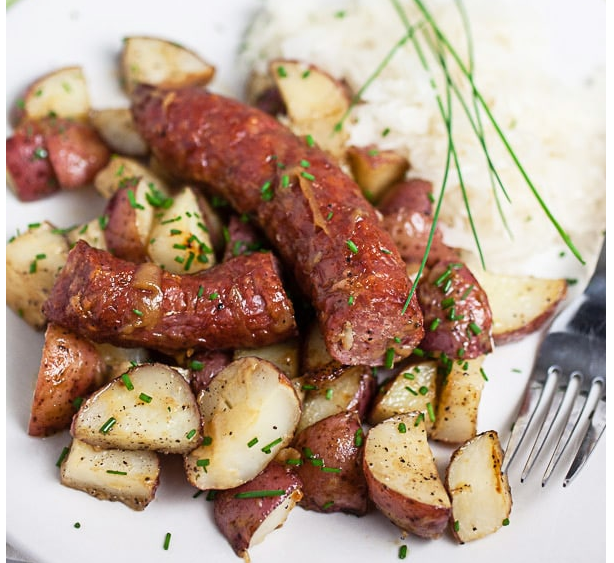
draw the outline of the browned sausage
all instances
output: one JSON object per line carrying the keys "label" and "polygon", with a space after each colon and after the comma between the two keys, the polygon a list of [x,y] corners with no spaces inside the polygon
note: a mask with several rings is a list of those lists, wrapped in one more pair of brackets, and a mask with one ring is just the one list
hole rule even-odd
{"label": "browned sausage", "polygon": [[137,126],[157,157],[170,171],[186,180],[203,182],[212,186],[240,213],[250,214],[291,269],[297,282],[315,307],[330,355],[344,364],[380,365],[409,355],[423,336],[422,317],[415,295],[405,308],[411,285],[404,264],[390,237],[381,227],[376,213],[355,184],[323,151],[295,135],[272,117],[259,110],[198,88],[163,90],[141,85],[134,94],[132,109]]}
{"label": "browned sausage", "polygon": [[80,240],[69,254],[67,261],[43,307],[44,314],[50,320],[96,342],[104,342],[123,347],[144,347],[170,352],[192,349],[214,349],[261,346],[295,336],[296,328],[292,306],[282,287],[276,260],[271,253],[257,253],[232,259],[200,274],[183,276],[171,274],[151,263],[136,264],[113,257],[110,253],[93,248]]}

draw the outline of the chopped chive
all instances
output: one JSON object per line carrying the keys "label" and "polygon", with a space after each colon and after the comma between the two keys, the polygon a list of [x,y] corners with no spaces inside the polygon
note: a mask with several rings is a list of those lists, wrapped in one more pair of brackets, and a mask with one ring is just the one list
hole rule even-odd
{"label": "chopped chive", "polygon": [[419,395],[418,394],[415,390],[408,386],[406,386],[405,389],[409,392],[415,396]]}
{"label": "chopped chive", "polygon": [[326,390],[325,396],[327,400],[332,400],[333,396],[333,390],[334,389],[330,388]]}
{"label": "chopped chive", "polygon": [[460,522],[457,520],[455,520],[453,525],[454,529],[454,531],[458,532],[460,528]]}
{"label": "chopped chive", "polygon": [[312,457],[310,460],[311,464],[314,466],[319,467],[323,467],[324,465],[324,460],[319,458]]}
{"label": "chopped chive", "polygon": [[127,475],[127,473],[126,471],[114,470],[108,469],[110,470],[106,470],[107,475],[108,474],[119,475]]}
{"label": "chopped chive", "polygon": [[352,295],[350,295],[348,299],[348,305],[352,306],[353,305],[355,301],[355,297]]}
{"label": "chopped chive", "polygon": [[75,522],[73,526],[76,529],[80,529],[81,526],[80,522]]}
{"label": "chopped chive", "polygon": [[416,427],[423,421],[425,417],[423,412],[420,412],[418,416],[416,418],[414,425]]}
{"label": "chopped chive", "polygon": [[207,458],[203,458],[205,459],[198,459],[196,463],[196,464],[198,467],[202,467],[206,474],[207,470],[207,466],[211,465],[210,464],[210,460]]}
{"label": "chopped chive", "polygon": [[398,429],[399,433],[406,433],[407,431],[407,429],[405,423],[401,422],[398,425]]}
{"label": "chopped chive", "polygon": [[61,452],[56,462],[56,467],[60,467],[63,461],[69,453],[70,449],[69,447],[64,447]]}
{"label": "chopped chive", "polygon": [[364,437],[364,433],[363,429],[360,427],[355,431],[354,436],[354,444],[357,448],[358,447],[362,446]]}
{"label": "chopped chive", "polygon": [[451,297],[447,298],[446,298],[441,301],[441,307],[444,309],[446,309],[453,306],[455,302],[455,299]]}
{"label": "chopped chive", "polygon": [[276,445],[282,442],[282,438],[280,437],[268,444],[262,448],[261,449],[262,452],[269,454],[271,453],[271,449]]}
{"label": "chopped chive", "polygon": [[407,372],[406,372],[402,374],[404,378],[411,380],[413,380],[415,379],[415,375],[411,373]]}
{"label": "chopped chive", "polygon": [[201,490],[197,490],[192,496],[192,498],[197,498],[202,495],[202,493],[205,491]]}
{"label": "chopped chive", "polygon": [[84,399],[82,398],[84,397],[77,397],[72,401],[72,405],[75,410],[79,410],[80,407]]}
{"label": "chopped chive", "polygon": [[504,518],[502,522],[503,527],[504,526],[508,526],[510,522],[509,519],[510,518]]}
{"label": "chopped chive", "polygon": [[202,370],[204,366],[204,363],[200,361],[196,360],[192,360],[189,365],[190,367],[190,369],[198,371],[198,370]]}
{"label": "chopped chive", "polygon": [[437,318],[435,318],[430,325],[430,327],[429,327],[431,331],[435,331],[439,326],[441,322],[441,319]]}
{"label": "chopped chive", "polygon": [[471,322],[469,325],[469,329],[476,335],[479,335],[482,331],[482,330],[475,322]]}
{"label": "chopped chive", "polygon": [[322,505],[322,509],[325,510],[326,510],[334,505],[334,501],[330,500],[332,501],[328,501]]}
{"label": "chopped chive", "polygon": [[220,297],[218,292],[213,292],[209,294],[209,300],[214,300]]}
{"label": "chopped chive", "polygon": [[257,437],[253,437],[247,444],[247,446],[250,448],[254,446],[254,445],[258,443],[258,439]]}
{"label": "chopped chive", "polygon": [[132,310],[135,315],[139,316],[143,316],[143,312],[138,309],[137,310],[136,308]]}
{"label": "chopped chive", "polygon": [[424,386],[421,386],[419,389],[419,393],[424,396],[425,395],[427,394],[429,390],[428,387]]}
{"label": "chopped chive", "polygon": [[171,532],[167,532],[164,539],[163,548],[164,550],[168,550],[170,545],[171,536]]}
{"label": "chopped chive", "polygon": [[318,388],[316,385],[312,384],[304,384],[300,387],[304,390],[317,390]]}
{"label": "chopped chive", "polygon": [[398,558],[400,559],[404,559],[408,556],[407,555],[408,550],[407,545],[404,544],[400,546],[398,552]]}
{"label": "chopped chive", "polygon": [[433,406],[431,402],[428,402],[426,405],[428,414],[431,422],[435,422],[435,415]]}
{"label": "chopped chive", "polygon": [[341,469],[340,468],[330,467],[323,467],[322,466],[321,471],[331,473],[340,473],[341,471]]}
{"label": "chopped chive", "polygon": [[482,377],[485,381],[489,381],[489,380],[486,373],[483,368],[480,368],[480,372],[482,376]]}
{"label": "chopped chive", "polygon": [[302,159],[300,162],[300,166],[307,168],[311,166],[310,162],[308,160]]}
{"label": "chopped chive", "polygon": [[459,300],[464,301],[469,295],[474,288],[474,284],[470,284],[472,285],[468,286],[461,296]]}
{"label": "chopped chive", "polygon": [[349,239],[347,240],[346,241],[346,245],[351,252],[355,254],[358,253],[358,248],[356,244],[350,239]]}
{"label": "chopped chive", "polygon": [[190,440],[196,435],[197,431],[195,428],[193,428],[186,434],[186,438],[189,440]]}
{"label": "chopped chive", "polygon": [[217,496],[217,491],[215,490],[208,490],[207,493],[206,499],[207,501],[211,501],[215,500],[216,494]]}
{"label": "chopped chive", "polygon": [[286,174],[284,174],[281,179],[281,184],[283,188],[287,188],[288,187],[290,183],[290,179],[288,175]]}
{"label": "chopped chive", "polygon": [[285,491],[282,489],[276,489],[274,490],[262,490],[248,491],[237,493],[233,496],[236,498],[242,499],[261,498],[279,496],[285,495]]}
{"label": "chopped chive", "polygon": [[282,78],[288,77],[287,76],[287,72],[284,66],[278,66],[277,69],[277,75]]}
{"label": "chopped chive", "polygon": [[315,176],[312,174],[305,171],[301,171],[300,174],[303,177],[308,180],[313,181],[315,180]]}
{"label": "chopped chive", "polygon": [[121,378],[125,386],[128,390],[133,390],[134,386],[128,374],[129,373],[125,373],[123,374],[122,374]]}
{"label": "chopped chive", "polygon": [[308,134],[307,136],[306,134],[306,142],[309,147],[314,147],[315,145],[315,141],[312,135]]}
{"label": "chopped chive", "polygon": [[298,458],[290,458],[285,461],[286,464],[289,465],[298,466],[302,465],[302,459]]}
{"label": "chopped chive", "polygon": [[381,133],[382,137],[386,137],[390,132],[390,128],[386,127]]}
{"label": "chopped chive", "polygon": [[386,368],[390,369],[392,368],[394,364],[395,352],[393,348],[388,348],[386,351],[385,360],[385,364],[384,364]]}
{"label": "chopped chive", "polygon": [[99,431],[104,434],[107,434],[116,423],[117,421],[114,417],[110,417],[100,428]]}
{"label": "chopped chive", "polygon": [[144,402],[147,403],[151,403],[152,399],[152,397],[144,393],[140,393],[139,398],[140,399]]}

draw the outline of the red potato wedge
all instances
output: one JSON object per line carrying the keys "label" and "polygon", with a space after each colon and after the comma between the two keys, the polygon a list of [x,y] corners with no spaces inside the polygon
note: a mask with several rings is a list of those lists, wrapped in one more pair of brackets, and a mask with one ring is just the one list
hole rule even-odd
{"label": "red potato wedge", "polygon": [[509,522],[508,518],[511,512],[513,501],[507,475],[501,472],[503,453],[497,432],[491,430],[478,435],[458,448],[452,455],[447,471],[445,481],[452,503],[450,521],[453,534],[460,544],[482,538],[497,531]]}
{"label": "red potato wedge", "polygon": [[134,124],[130,110],[127,108],[106,108],[108,109],[92,110],[89,114],[89,121],[113,153],[134,157],[142,157],[147,156],[149,149],[147,144],[138,132]]}
{"label": "red potato wedge", "polygon": [[101,500],[118,501],[137,511],[143,511],[154,498],[159,483],[160,465],[158,454],[150,451],[127,451],[115,449],[99,449],[74,438],[69,451],[61,465],[61,483],[68,487],[83,491]]}
{"label": "red potato wedge", "polygon": [[184,454],[195,448],[202,440],[200,415],[196,401],[189,384],[177,370],[163,364],[153,363],[136,366],[128,371],[125,377],[118,377],[100,389],[83,402],[72,422],[71,433],[74,437],[96,447],[111,449],[134,450],[147,450]]}
{"label": "red potato wedge", "polygon": [[28,431],[31,436],[44,437],[69,428],[76,410],[75,401],[86,397],[101,384],[105,365],[96,347],[90,342],[61,327],[51,323],[47,326],[41,362],[32,403]]}
{"label": "red potato wedge", "polygon": [[493,318],[492,325],[492,333],[495,344],[499,345],[519,340],[525,336],[540,329],[551,319],[566,296],[568,287],[565,279],[553,279],[537,278],[529,276],[514,276],[497,274],[490,272],[480,271],[476,276],[488,296]]}
{"label": "red potato wedge", "polygon": [[54,117],[39,121],[44,131],[45,139],[49,160],[52,166],[61,189],[70,190],[81,188],[93,183],[98,172],[105,167],[111,157],[111,152],[93,127],[89,123],[68,119]]}
{"label": "red potato wedge", "polygon": [[350,146],[345,153],[352,175],[369,201],[376,202],[380,200],[389,188],[403,179],[410,167],[409,159],[392,150],[380,150],[374,145],[364,147]]}
{"label": "red potato wedge", "polygon": [[20,101],[16,117],[17,123],[27,120],[38,120],[53,116],[82,121],[87,119],[90,108],[90,101],[87,83],[82,67],[77,66],[71,66],[55,70],[39,78],[29,85]]}
{"label": "red potato wedge", "polygon": [[306,391],[303,401],[302,415],[296,430],[301,431],[306,428],[325,418],[342,412],[351,411],[356,412],[361,420],[376,391],[377,383],[370,367],[362,366],[354,366],[345,368],[329,380],[312,380],[305,378],[301,387]]}
{"label": "red potato wedge", "polygon": [[248,549],[262,542],[268,534],[282,526],[292,510],[302,497],[302,485],[300,479],[289,469],[276,462],[272,462],[259,474],[250,481],[235,488],[215,492],[213,513],[216,525],[230,544],[237,555],[249,561]]}
{"label": "red potato wedge", "polygon": [[205,440],[202,445],[184,457],[184,462],[188,481],[200,489],[229,489],[240,485],[252,479],[266,467],[280,450],[291,442],[301,413],[300,402],[289,380],[278,368],[268,361],[253,357],[245,357],[234,361],[215,376],[206,388],[199,393],[198,402],[202,415]]}
{"label": "red potato wedge", "polygon": [[477,357],[491,352],[493,347],[492,332],[492,315],[487,295],[469,269],[459,261],[441,260],[433,266],[427,276],[420,280],[417,290],[418,299],[424,315],[425,336],[419,345],[423,350],[438,353],[444,353],[450,358],[462,360]]}
{"label": "red potato wedge", "polygon": [[436,361],[428,360],[404,366],[402,370],[382,383],[372,402],[368,416],[368,424],[375,425],[390,417],[414,411],[422,411],[425,415],[425,424],[428,432],[430,432],[433,422],[428,414],[429,408],[435,408],[436,403],[438,372],[438,365]]}
{"label": "red potato wedge", "polygon": [[190,370],[190,378],[191,387],[197,396],[201,391],[207,387],[213,378],[233,361],[233,355],[232,351],[226,350],[204,350],[197,351],[185,362]]}
{"label": "red potato wedge", "polygon": [[168,272],[179,274],[194,274],[208,269],[215,265],[216,259],[208,228],[201,209],[200,203],[204,198],[188,185],[172,196],[171,203],[153,214],[146,250],[148,257],[156,264]]}
{"label": "red potato wedge", "polygon": [[166,195],[170,193],[169,188],[165,181],[152,171],[149,167],[145,166],[132,157],[113,155],[106,166],[97,174],[94,180],[94,185],[97,191],[106,199],[110,199],[118,189],[134,178],[141,178],[151,188],[153,196],[159,192]]}
{"label": "red potato wedge", "polygon": [[105,364],[105,384],[116,378],[126,373],[136,365],[150,363],[152,362],[151,354],[146,348],[122,348],[109,344],[94,343],[100,356]]}
{"label": "red potato wedge", "polygon": [[56,174],[50,160],[43,128],[36,122],[27,122],[19,126],[14,132],[12,136],[6,139],[6,167],[7,185],[19,200],[26,202],[39,200],[50,196],[60,190]]}
{"label": "red potato wedge", "polygon": [[143,83],[165,87],[178,87],[192,85],[205,86],[211,81],[215,73],[215,68],[192,51],[174,42],[155,37],[134,36],[125,38],[121,55],[121,72],[122,84],[128,93],[132,92],[136,84]]}
{"label": "red potato wedge", "polygon": [[298,338],[293,338],[281,342],[253,349],[242,348],[234,350],[233,359],[236,360],[248,356],[254,356],[271,362],[290,379],[294,379],[300,376],[300,343]]}
{"label": "red potato wedge", "polygon": [[298,136],[310,134],[320,147],[338,157],[343,155],[347,134],[339,125],[350,104],[350,95],[346,85],[318,67],[295,60],[278,60],[270,62],[269,72],[272,77],[284,103],[291,128]]}
{"label": "red potato wedge", "polygon": [[69,250],[69,244],[63,233],[48,222],[44,222],[29,227],[27,231],[11,239],[6,247],[6,293],[7,305],[30,325],[37,330],[42,330],[46,325],[47,320],[42,311],[42,307],[55,283],[59,272],[66,262]]}
{"label": "red potato wedge", "polygon": [[292,446],[301,452],[301,463],[296,467],[296,471],[303,484],[303,498],[300,503],[303,508],[325,513],[336,512],[350,513],[359,516],[366,514],[369,506],[367,486],[362,467],[363,441],[362,426],[356,412],[342,412],[318,421],[298,434]]}
{"label": "red potato wedge", "polygon": [[476,436],[479,406],[485,381],[482,369],[484,356],[460,362],[456,361],[449,364],[447,373],[440,384],[434,422],[429,435],[432,439],[443,442],[455,444],[464,442]]}
{"label": "red potato wedge", "polygon": [[390,418],[371,428],[367,435],[364,448],[363,467],[367,482],[370,497],[381,512],[401,529],[425,538],[435,539],[441,536],[446,528],[451,512],[451,503],[447,492],[439,476],[432,452],[428,442],[422,413],[414,412]]}
{"label": "red potato wedge", "polygon": [[136,263],[144,262],[149,256],[149,246],[151,242],[151,233],[156,215],[174,201],[156,186],[143,177],[130,177],[125,179],[107,203],[104,213],[108,221],[104,230],[106,247],[116,257]]}

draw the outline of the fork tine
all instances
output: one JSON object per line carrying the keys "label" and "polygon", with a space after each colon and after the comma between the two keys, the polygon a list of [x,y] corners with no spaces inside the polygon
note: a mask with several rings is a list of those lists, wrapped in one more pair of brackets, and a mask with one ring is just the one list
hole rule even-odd
{"label": "fork tine", "polygon": [[[564,487],[568,486],[585,464],[595,447],[605,429],[606,423],[606,405],[605,396],[602,396],[598,401],[594,410],[589,416],[589,423],[586,430],[575,457],[571,464],[563,483]],[[593,382],[593,388],[597,385],[601,386],[603,394],[603,382],[598,379]]]}
{"label": "fork tine", "polygon": [[[567,448],[571,437],[578,424],[581,415],[586,405],[586,395],[582,394],[578,394],[579,386],[572,390],[570,385],[567,390],[569,395],[573,395],[573,401],[569,406],[565,423],[558,438],[554,451],[542,478],[542,486],[545,486],[552,473],[556,467],[563,453]],[[582,376],[577,372],[570,374],[570,382],[575,378],[578,382]]]}
{"label": "fork tine", "polygon": [[550,398],[548,403],[545,408],[541,423],[538,427],[538,432],[522,472],[520,479],[523,483],[529,475],[532,468],[535,462],[538,458],[560,412],[565,394],[565,386],[559,385],[559,380],[561,373],[558,368],[553,368],[549,374],[549,378],[555,378],[556,389],[550,393]]}

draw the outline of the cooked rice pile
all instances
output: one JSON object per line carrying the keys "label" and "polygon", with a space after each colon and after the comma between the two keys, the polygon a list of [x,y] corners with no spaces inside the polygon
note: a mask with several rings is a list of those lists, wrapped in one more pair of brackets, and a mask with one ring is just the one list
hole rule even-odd
{"label": "cooked rice pile", "polygon": [[[425,2],[468,67],[471,44],[476,84],[542,198],[589,263],[593,261],[605,223],[605,91],[602,71],[593,68],[591,75],[561,76],[566,62],[552,57],[552,40],[538,15],[527,14],[527,4],[507,3],[502,0],[465,0],[470,30],[468,36],[457,3],[448,0]],[[246,36],[241,58],[244,72],[266,73],[266,61],[276,57],[300,59],[315,64],[339,79],[344,78],[355,92],[363,85],[406,31],[391,2],[368,0],[327,1],[297,0],[286,2],[267,0]],[[456,101],[452,109],[453,136],[472,215],[489,270],[581,278],[585,275],[540,207],[483,113],[479,112],[488,150],[512,202],[507,201],[499,188],[494,188],[513,238],[510,238],[499,213],[486,157],[461,105]],[[362,96],[364,102],[354,108],[347,124],[352,145],[376,144],[382,149],[394,149],[406,155],[411,163],[410,175],[431,180],[437,194],[443,181],[449,139],[429,79],[435,79],[442,102],[447,103],[440,65],[433,59],[423,32],[416,34],[429,61],[430,73],[423,69],[411,40],[402,47]],[[453,162],[440,217],[450,244],[472,250],[476,248]],[[447,62],[474,116],[474,104],[466,82],[449,56]],[[412,0],[401,1],[412,25],[420,25],[423,21]]]}

